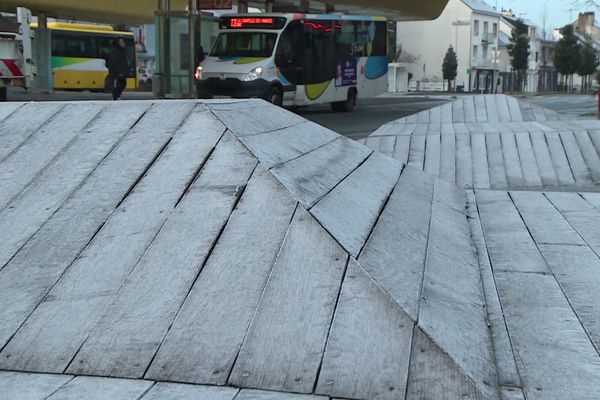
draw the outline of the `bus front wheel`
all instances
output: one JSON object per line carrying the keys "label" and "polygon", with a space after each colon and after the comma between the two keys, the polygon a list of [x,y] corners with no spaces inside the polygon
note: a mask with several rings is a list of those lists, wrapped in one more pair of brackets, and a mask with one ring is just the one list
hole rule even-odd
{"label": "bus front wheel", "polygon": [[356,104],[357,98],[357,92],[355,88],[349,88],[347,94],[347,98],[345,101],[335,102],[331,103],[331,107],[333,111],[338,112],[351,112],[354,108]]}
{"label": "bus front wheel", "polygon": [[282,91],[279,87],[275,86],[273,86],[269,91],[266,98],[267,101],[277,106],[281,107],[283,103],[283,95]]}

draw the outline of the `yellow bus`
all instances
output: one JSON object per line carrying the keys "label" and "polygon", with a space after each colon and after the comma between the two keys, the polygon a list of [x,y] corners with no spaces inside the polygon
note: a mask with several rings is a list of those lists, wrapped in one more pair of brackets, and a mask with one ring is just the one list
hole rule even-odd
{"label": "yellow bus", "polygon": [[[126,31],[116,31],[111,26],[103,25],[80,24],[57,22],[50,22],[48,26],[51,36],[51,58],[54,89],[63,90],[107,90],[110,83],[107,78],[108,74],[106,63],[114,40],[119,37],[124,38],[126,45],[126,52],[129,69],[126,88],[131,89],[137,88],[135,44],[133,33]],[[37,23],[32,26],[37,28]]]}

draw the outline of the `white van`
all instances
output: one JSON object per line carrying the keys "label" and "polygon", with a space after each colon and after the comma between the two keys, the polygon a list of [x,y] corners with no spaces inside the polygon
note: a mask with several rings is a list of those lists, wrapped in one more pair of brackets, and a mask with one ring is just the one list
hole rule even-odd
{"label": "white van", "polygon": [[247,97],[261,97],[277,105],[299,106],[331,102],[334,111],[351,111],[357,99],[377,96],[387,90],[387,20],[382,17],[353,16],[329,14],[260,14],[226,15],[221,18],[219,34],[210,51],[197,68],[195,75],[198,98],[209,98],[216,96]]}

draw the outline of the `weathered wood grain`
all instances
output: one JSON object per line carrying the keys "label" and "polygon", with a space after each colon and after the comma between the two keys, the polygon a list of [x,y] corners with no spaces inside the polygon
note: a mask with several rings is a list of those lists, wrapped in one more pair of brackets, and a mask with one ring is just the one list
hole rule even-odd
{"label": "weathered wood grain", "polygon": [[488,112],[485,102],[485,98],[482,94],[477,96],[472,97],[474,104],[476,118],[476,122],[488,122],[488,116],[487,112]]}
{"label": "weathered wood grain", "polygon": [[[197,113],[190,116],[164,151],[129,195],[107,221],[85,250],[29,318],[0,354],[0,367],[47,372],[62,372],[90,332],[99,317],[151,242],[211,150],[205,144],[204,137],[197,134],[197,123],[209,116],[205,113]],[[240,148],[240,159],[251,156],[233,136],[229,135],[226,139],[238,144]]]}
{"label": "weathered wood grain", "polygon": [[69,375],[62,375],[40,374],[0,371],[0,386],[2,393],[2,398],[8,400],[45,400],[53,393],[68,382],[74,378]]}
{"label": "weathered wood grain", "polygon": [[234,388],[206,386],[159,382],[157,382],[148,393],[141,398],[141,400],[234,400],[240,389]]}
{"label": "weathered wood grain", "polygon": [[396,136],[371,136],[366,139],[365,144],[373,150],[385,155],[389,157],[393,157],[394,149],[396,138]]}
{"label": "weathered wood grain", "polygon": [[495,133],[489,133],[485,135],[486,138],[487,154],[491,188],[506,188],[508,184],[506,174],[505,164],[503,154],[502,144],[500,140],[500,135]]}
{"label": "weathered wood grain", "polygon": [[289,194],[269,173],[265,172],[251,179],[241,200],[230,219],[160,348],[147,374],[151,379],[225,385],[249,326],[288,227],[297,203]]}
{"label": "weathered wood grain", "polygon": [[482,189],[490,189],[490,174],[487,156],[486,141],[486,135],[482,134],[476,134],[470,136],[472,156],[472,163],[473,185],[475,188]]}
{"label": "weathered wood grain", "polygon": [[561,214],[546,198],[542,193],[536,192],[511,192],[510,195],[527,226],[530,232],[537,244],[562,244],[585,245],[585,243],[579,235],[564,218]]}
{"label": "weathered wood grain", "polygon": [[392,194],[358,260],[363,267],[406,313],[416,320],[418,312],[417,306],[425,262],[426,249],[433,197],[434,185],[433,178],[421,172],[411,168],[405,168]]}
{"label": "weathered wood grain", "polygon": [[[306,123],[305,119],[291,112],[280,107],[267,106],[266,108],[264,104],[255,104],[255,107],[251,104],[246,103],[234,108],[228,105],[227,109],[222,109],[213,106],[212,110],[217,117],[237,136],[245,136],[275,131],[296,125]],[[256,118],[257,112],[255,108],[259,108],[261,118]]]}
{"label": "weathered wood grain", "polygon": [[526,227],[509,196],[506,192],[492,191],[476,191],[476,197],[488,250],[494,271],[512,271],[545,273],[549,271]]}
{"label": "weathered wood grain", "polygon": [[535,121],[535,117],[532,108],[533,108],[532,104],[526,101],[522,100],[517,100],[519,105],[520,111],[524,121]]}
{"label": "weathered wood grain", "polygon": [[457,123],[464,123],[465,121],[465,115],[464,110],[465,106],[464,103],[464,99],[460,98],[450,104],[452,104],[452,122],[456,124]]}
{"label": "weathered wood grain", "polygon": [[515,134],[511,133],[502,133],[500,136],[506,174],[507,184],[513,187],[519,187],[524,185],[524,181],[519,154],[516,142]]}
{"label": "weathered wood grain", "polygon": [[0,164],[0,209],[2,209],[9,203],[11,199],[27,186],[36,175],[66,146],[79,135],[85,135],[90,133],[80,131],[105,107],[97,103],[81,103],[77,104],[69,104],[56,116],[41,128],[37,134],[5,158]]}
{"label": "weathered wood grain", "polygon": [[496,102],[496,105],[498,113],[499,121],[502,122],[513,122],[507,100],[509,96],[501,95],[495,95],[494,98]]}
{"label": "weathered wood grain", "polygon": [[527,132],[518,132],[515,136],[523,177],[523,185],[530,187],[542,187],[542,179],[539,171],[529,133]]}
{"label": "weathered wood grain", "polygon": [[488,118],[487,121],[491,123],[499,122],[501,120],[499,114],[500,110],[497,104],[496,97],[495,95],[483,95],[485,102],[485,106]]}
{"label": "weathered wood grain", "polygon": [[440,135],[426,135],[425,153],[424,166],[424,171],[429,174],[435,176],[439,176],[440,170],[440,163],[441,141]]}
{"label": "weathered wood grain", "polygon": [[351,259],[349,263],[329,337],[315,393],[348,398],[373,399],[401,399],[405,394],[414,322],[400,307],[362,268],[355,260]]}
{"label": "weathered wood grain", "polygon": [[371,150],[344,137],[340,137],[326,145],[302,156],[276,167],[271,170],[275,177],[307,208],[311,208],[315,204],[341,181],[361,164],[371,154]]}
{"label": "weathered wood grain", "polygon": [[547,146],[550,152],[551,156],[560,185],[571,185],[575,183],[575,179],[567,158],[566,154],[558,132],[554,131],[545,132]]}
{"label": "weathered wood grain", "polygon": [[443,179],[451,183],[455,183],[456,179],[456,138],[453,132],[452,134],[442,135],[441,138],[441,152],[440,167],[439,176]]}
{"label": "weathered wood grain", "polygon": [[409,136],[397,136],[394,149],[392,156],[395,159],[403,163],[404,164],[408,164],[410,147],[411,137]]}
{"label": "weathered wood grain", "polygon": [[318,371],[348,256],[307,212],[298,207],[258,307],[231,374],[229,384],[236,386],[303,393],[312,393]]}
{"label": "weathered wood grain", "polygon": [[[165,223],[125,283],[99,320],[67,370],[75,374],[138,378],[142,377],[209,253],[218,239],[218,235],[227,221],[256,164],[253,158],[240,156],[240,146],[226,140],[217,145],[196,180]],[[223,128],[219,121],[208,119],[195,122],[195,126],[204,133],[204,148],[197,152],[201,158],[213,148],[221,136]]]}
{"label": "weathered wood grain", "polygon": [[410,151],[408,161],[408,165],[419,170],[424,170],[425,153],[425,149],[426,137],[419,135],[412,135],[410,143]]}
{"label": "weathered wood grain", "polygon": [[98,377],[85,377],[81,376],[74,379],[63,386],[51,396],[47,400],[78,400],[82,399],[91,400],[104,400],[108,399],[115,400],[138,400],[154,383],[150,381],[117,379]]}
{"label": "weathered wood grain", "polygon": [[367,160],[312,208],[310,212],[327,230],[352,256],[357,257],[368,238],[370,233],[399,178],[402,168],[401,164],[376,152],[374,152]]}
{"label": "weathered wood grain", "polygon": [[523,379],[525,396],[528,400],[577,398],[578,399],[594,399],[600,397],[600,358],[591,343],[553,276],[534,274],[496,272],[496,280],[508,328],[519,362],[521,375]]}
{"label": "weathered wood grain", "polygon": [[472,155],[470,136],[464,135],[456,135],[456,185],[461,188],[473,188]]}
{"label": "weathered wood grain", "polygon": [[453,121],[453,105],[456,101],[452,101],[445,104],[440,107],[441,113],[441,123],[444,124],[451,124]]}
{"label": "weathered wood grain", "polygon": [[[126,134],[128,128],[138,116],[148,105],[138,108],[132,104],[128,109],[129,118],[123,121],[125,127],[123,131],[117,130],[89,136],[72,148],[73,153],[57,164],[51,175],[43,175],[51,185],[54,180],[51,176],[74,175],[69,168],[79,169],[83,174],[90,173],[86,180],[14,256],[0,273],[0,318],[3,322],[0,326],[0,347],[4,346],[9,338],[25,320],[95,234],[131,188],[144,172],[146,167],[158,154],[171,135],[168,130],[150,130],[151,126],[169,126],[159,125],[159,114],[147,114],[110,154],[106,155],[114,141]],[[32,191],[30,204],[35,205],[42,192]],[[103,156],[107,156],[94,171],[90,172]],[[113,122],[121,119],[120,113],[112,116]],[[58,191],[58,185],[53,188]]]}
{"label": "weathered wood grain", "polygon": [[560,182],[546,141],[544,132],[537,130],[531,130],[530,135],[533,149],[543,185],[552,187],[559,186]]}
{"label": "weathered wood grain", "polygon": [[578,144],[578,146],[584,159],[585,164],[593,181],[596,183],[600,182],[600,158],[598,153],[595,149],[593,144],[587,131],[578,130],[574,132],[574,134]]}
{"label": "weathered wood grain", "polygon": [[[23,106],[28,103],[18,102],[3,102],[0,106],[0,122],[1,122],[9,117],[19,108]],[[0,137],[4,132],[6,131],[0,131]]]}
{"label": "weathered wood grain", "polygon": [[284,163],[292,159],[314,150],[336,139],[339,135],[312,122],[306,122],[269,133],[247,136],[240,136],[240,141],[266,166],[270,168],[276,165]]}
{"label": "weathered wood grain", "polygon": [[588,246],[540,245],[540,250],[557,280],[561,288],[584,328],[594,344],[596,351],[600,351],[600,322],[598,318],[600,314],[600,293],[597,289],[600,284],[600,259]]}
{"label": "weathered wood grain", "polygon": [[327,400],[327,397],[321,396],[307,395],[295,394],[291,393],[273,392],[250,389],[243,389],[235,399],[236,400]]}
{"label": "weathered wood grain", "polygon": [[24,105],[16,110],[5,119],[0,122],[0,130],[2,141],[0,145],[0,161],[4,159],[22,144],[43,126],[56,114],[65,106],[59,103],[31,102]]}
{"label": "weathered wood grain", "polygon": [[463,98],[464,109],[465,119],[465,123],[473,123],[477,122],[477,117],[475,109],[474,97],[472,96],[468,96]]}
{"label": "weathered wood grain", "polygon": [[590,175],[588,168],[572,131],[562,131],[560,134],[560,138],[566,154],[568,158],[569,165],[574,176],[577,184],[589,184],[593,182],[592,178]]}
{"label": "weathered wood grain", "polygon": [[511,96],[506,96],[506,98],[508,106],[510,113],[511,121],[517,122],[521,122],[523,121],[523,117],[521,113],[521,109],[519,105],[519,100]]}

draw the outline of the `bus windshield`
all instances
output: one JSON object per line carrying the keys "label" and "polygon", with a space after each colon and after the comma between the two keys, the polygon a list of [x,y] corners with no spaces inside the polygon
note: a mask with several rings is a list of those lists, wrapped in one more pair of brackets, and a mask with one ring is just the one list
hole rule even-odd
{"label": "bus windshield", "polygon": [[277,36],[277,33],[257,32],[228,32],[220,33],[211,51],[210,56],[221,57],[269,57],[272,55]]}

